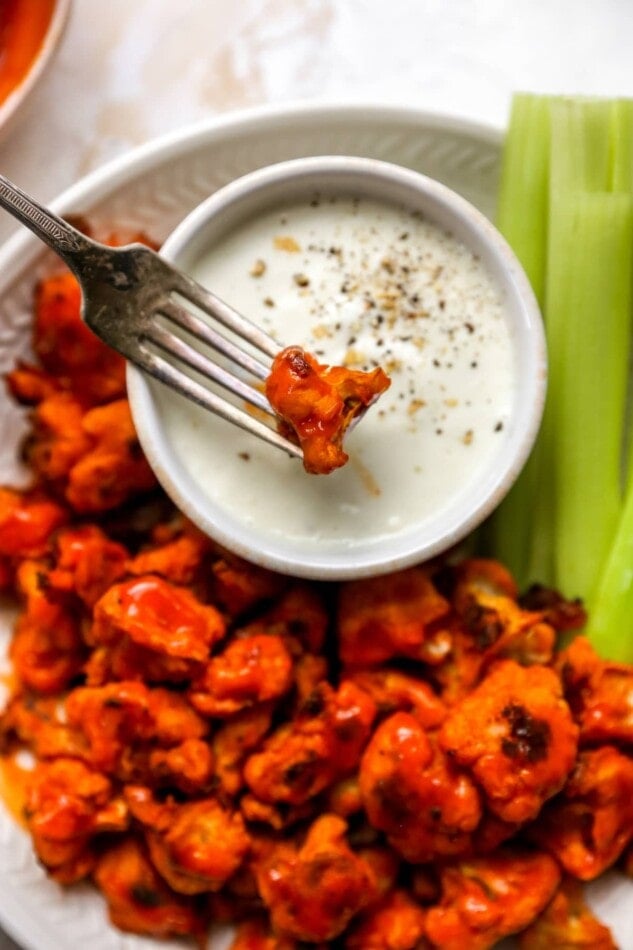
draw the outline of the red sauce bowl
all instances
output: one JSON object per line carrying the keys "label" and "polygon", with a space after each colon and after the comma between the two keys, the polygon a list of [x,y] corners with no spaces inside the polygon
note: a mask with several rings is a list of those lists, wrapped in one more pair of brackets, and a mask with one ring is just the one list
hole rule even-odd
{"label": "red sauce bowl", "polygon": [[3,0],[0,4],[0,135],[4,134],[8,126],[44,72],[60,42],[67,21],[70,8],[70,0]]}

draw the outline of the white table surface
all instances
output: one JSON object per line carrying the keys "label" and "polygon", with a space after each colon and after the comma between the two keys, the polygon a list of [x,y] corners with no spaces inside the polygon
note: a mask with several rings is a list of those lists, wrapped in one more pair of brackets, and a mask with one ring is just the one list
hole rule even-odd
{"label": "white table surface", "polygon": [[[18,122],[0,144],[0,170],[46,202],[88,172],[109,159],[169,130],[227,111],[263,103],[316,97],[418,105],[425,109],[449,112],[501,125],[505,122],[512,90],[633,96],[633,0],[297,0],[77,0],[58,56]],[[0,241],[16,229],[12,220],[0,217]],[[0,934],[0,950],[14,950],[15,944]]]}

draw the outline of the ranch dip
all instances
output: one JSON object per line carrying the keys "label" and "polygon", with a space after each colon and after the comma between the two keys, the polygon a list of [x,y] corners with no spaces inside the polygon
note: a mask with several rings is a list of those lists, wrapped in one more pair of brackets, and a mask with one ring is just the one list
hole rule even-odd
{"label": "ranch dip", "polygon": [[290,553],[318,545],[333,553],[394,537],[438,513],[468,488],[471,478],[497,454],[513,405],[515,352],[500,290],[479,259],[459,241],[419,214],[367,198],[318,197],[267,212],[241,225],[204,253],[189,268],[195,278],[286,345],[299,344],[322,361],[366,370],[379,365],[390,375],[391,386],[344,442],[351,461],[329,476],[307,475],[300,463],[166,391],[160,394],[160,410],[171,441],[189,475],[219,507],[229,510],[262,539],[283,537]]}

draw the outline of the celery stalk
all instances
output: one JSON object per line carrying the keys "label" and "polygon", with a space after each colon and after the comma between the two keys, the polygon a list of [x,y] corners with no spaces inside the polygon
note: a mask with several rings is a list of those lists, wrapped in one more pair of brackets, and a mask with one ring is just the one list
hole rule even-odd
{"label": "celery stalk", "polygon": [[553,469],[556,500],[556,582],[567,594],[584,596],[589,602],[616,531],[621,509],[621,457],[628,371],[633,243],[633,202],[629,194],[596,192],[575,194],[560,198],[560,218],[557,257],[552,256],[547,281],[556,287],[557,352],[552,368],[550,421],[554,464]]}
{"label": "celery stalk", "polygon": [[[538,300],[542,304],[544,294],[547,239],[547,222],[549,147],[549,101],[546,97],[528,94],[516,94],[513,99],[508,132],[504,148],[500,185],[497,225],[513,248],[528,275]],[[531,457],[519,478],[488,525],[486,534],[489,547],[510,569],[522,585],[527,581],[526,564],[530,533],[535,462]]]}
{"label": "celery stalk", "polygon": [[614,660],[633,663],[633,639],[631,632],[633,613],[633,480],[629,487],[625,505],[616,536],[608,557],[593,603],[586,632],[599,654]]}
{"label": "celery stalk", "polygon": [[575,276],[567,264],[575,248],[569,220],[570,209],[567,198],[571,192],[605,192],[614,173],[611,139],[612,126],[619,126],[619,116],[614,116],[611,103],[603,100],[521,96],[514,101],[502,173],[498,222],[527,270],[544,308],[549,351],[549,393],[540,435],[526,469],[492,522],[491,538],[495,553],[509,564],[521,585],[533,579],[555,584],[559,529],[555,466],[557,439],[556,411],[558,383],[563,371],[561,356],[565,339],[575,320],[565,305]]}
{"label": "celery stalk", "polygon": [[558,531],[555,468],[556,425],[555,421],[556,391],[561,371],[560,356],[566,321],[564,302],[568,291],[567,284],[570,273],[565,266],[569,256],[567,218],[567,208],[563,200],[571,189],[605,186],[609,168],[608,146],[594,149],[592,130],[601,133],[598,110],[595,101],[551,98],[546,100],[550,121],[548,144],[550,152],[548,187],[547,256],[545,265],[544,312],[548,350],[548,391],[541,429],[531,460],[531,490],[528,509],[530,518],[524,580],[556,584],[556,542]]}
{"label": "celery stalk", "polygon": [[612,146],[610,180],[610,190],[633,193],[633,99],[620,99],[612,101],[611,108],[611,138]]}
{"label": "celery stalk", "polygon": [[[545,290],[545,319],[549,359],[549,385],[543,423],[534,455],[535,481],[531,512],[531,531],[527,567],[528,578],[557,584],[570,593],[587,595],[587,588],[575,586],[583,577],[568,571],[569,560],[560,553],[561,547],[568,552],[575,524],[569,512],[582,510],[580,495],[570,497],[570,487],[563,484],[559,469],[561,463],[559,407],[563,377],[568,380],[566,350],[567,342],[577,336],[582,310],[577,311],[578,263],[583,270],[585,261],[577,232],[576,196],[595,192],[603,195],[609,183],[612,168],[611,131],[613,121],[611,103],[605,100],[552,98],[549,102],[550,114],[550,150],[548,241]],[[571,399],[576,389],[579,398],[590,390],[580,374],[571,376]],[[599,274],[604,251],[594,245],[593,274]],[[590,556],[585,540],[576,557],[581,562],[585,551],[585,575],[589,575]],[[591,294],[591,280],[584,283],[585,291]],[[568,589],[565,582],[575,585]]]}
{"label": "celery stalk", "polygon": [[[612,104],[612,150],[611,189],[615,191],[623,191],[633,195],[633,99],[617,99]],[[624,451],[629,463],[624,467],[629,479],[629,491],[633,483],[633,388],[630,393],[629,408],[628,431],[624,437]],[[633,346],[630,355],[630,381],[633,386]]]}
{"label": "celery stalk", "polygon": [[604,100],[551,99],[550,104],[551,131],[549,140],[551,148],[549,194],[548,245],[545,298],[546,325],[549,353],[551,403],[555,403],[557,382],[562,370],[562,355],[565,336],[575,325],[575,317],[564,309],[569,284],[573,284],[576,276],[573,264],[567,259],[574,246],[574,237],[570,230],[570,217],[574,210],[568,199],[568,195],[583,192],[605,192],[608,188],[611,172],[611,154],[610,135],[612,127],[611,102]]}
{"label": "celery stalk", "polygon": [[543,302],[547,245],[547,220],[549,149],[549,100],[545,97],[523,93],[514,97],[503,155],[496,225],[511,245],[527,274],[539,302]]}
{"label": "celery stalk", "polygon": [[[629,420],[629,448],[625,436],[625,411],[631,335],[631,289],[633,281],[633,101],[524,96],[515,97],[502,170],[498,223],[527,270],[543,307],[549,352],[549,390],[542,428],[531,458],[516,486],[491,521],[492,553],[506,561],[522,586],[529,579],[557,585],[568,595],[581,595],[588,603],[590,614],[589,634],[601,653],[633,662],[633,413]],[[622,497],[622,456],[629,453],[626,505]]]}
{"label": "celery stalk", "polygon": [[594,99],[562,98],[553,97],[549,101],[551,127],[550,138],[551,148],[550,197],[555,199],[567,193],[578,190],[589,191],[605,191],[609,189],[612,176],[612,133],[614,122],[611,100]]}
{"label": "celery stalk", "polygon": [[[623,511],[594,595],[591,602],[587,634],[600,654],[623,662],[633,663],[633,638],[631,630],[633,611],[633,399],[629,404],[628,444],[628,480]],[[612,103],[612,144],[611,189],[633,195],[633,100],[618,100]],[[627,439],[625,435],[623,439],[625,451]]]}

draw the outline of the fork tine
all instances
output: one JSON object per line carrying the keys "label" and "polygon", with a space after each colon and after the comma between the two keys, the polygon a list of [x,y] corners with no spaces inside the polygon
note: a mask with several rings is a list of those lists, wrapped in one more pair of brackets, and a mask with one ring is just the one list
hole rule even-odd
{"label": "fork tine", "polygon": [[203,375],[274,418],[274,413],[268,401],[263,393],[231,373],[226,369],[209,359],[182,339],[169,332],[166,328],[154,322],[150,322],[143,333],[144,339],[149,341]]}
{"label": "fork tine", "polygon": [[259,379],[267,379],[271,369],[226,338],[201,318],[170,301],[158,304],[156,311],[176,323],[175,324],[225,356],[233,362],[237,364]]}
{"label": "fork tine", "polygon": [[300,448],[282,436],[273,428],[254,418],[172,365],[165,357],[142,346],[144,339],[263,410],[273,414],[263,395],[224,368],[212,363],[185,341],[174,336],[153,321],[159,313],[260,379],[270,375],[267,366],[216,331],[203,320],[164,297],[177,294],[212,317],[272,360],[283,349],[274,339],[188,276],[179,271],[145,245],[138,243],[114,249],[89,239],[0,175],[0,205],[16,217],[62,257],[80,280],[82,291],[82,315],[88,325],[103,342],[168,386],[217,415],[297,458],[303,457]]}
{"label": "fork tine", "polygon": [[172,289],[203,310],[223,325],[234,332],[271,358],[275,357],[282,349],[281,345],[268,334],[245,317],[187,275],[176,271],[172,271],[173,280]]}
{"label": "fork tine", "polygon": [[283,437],[278,432],[246,413],[194,380],[179,371],[160,355],[147,351],[141,351],[139,364],[144,370],[182,395],[229,422],[256,436],[296,458],[302,458],[302,453],[299,447]]}

